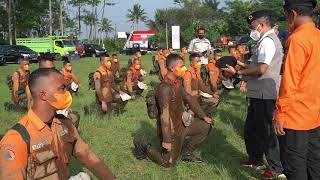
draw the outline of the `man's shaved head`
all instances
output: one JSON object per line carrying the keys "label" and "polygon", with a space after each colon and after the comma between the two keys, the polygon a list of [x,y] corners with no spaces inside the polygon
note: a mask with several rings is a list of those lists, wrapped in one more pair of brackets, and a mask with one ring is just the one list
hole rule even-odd
{"label": "man's shaved head", "polygon": [[166,62],[166,67],[168,68],[173,64],[180,60],[182,61],[181,57],[177,54],[171,54],[167,57]]}
{"label": "man's shaved head", "polygon": [[40,58],[39,64],[39,68],[55,68],[54,59],[54,55],[50,53],[45,53],[41,55]]}
{"label": "man's shaved head", "polygon": [[23,57],[21,57],[18,62],[20,63],[18,64],[22,64],[26,62],[29,63],[29,60]]}
{"label": "man's shaved head", "polygon": [[[54,86],[53,80],[54,81],[63,81],[63,77],[61,73],[57,70],[53,68],[39,68],[31,73],[29,79],[29,87],[33,98],[36,98],[37,94],[37,92],[39,92],[43,90],[49,88],[45,86]],[[61,79],[59,78],[61,75]]]}

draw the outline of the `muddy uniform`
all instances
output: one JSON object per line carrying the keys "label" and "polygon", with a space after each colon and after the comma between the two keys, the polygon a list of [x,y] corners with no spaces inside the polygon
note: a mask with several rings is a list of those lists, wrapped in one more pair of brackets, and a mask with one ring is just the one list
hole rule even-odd
{"label": "muddy uniform", "polygon": [[185,63],[185,61],[187,54],[185,53],[181,53],[180,56],[184,63]]}
{"label": "muddy uniform", "polygon": [[[0,142],[0,179],[7,180],[40,179],[54,179],[67,180],[70,176],[68,168],[72,156],[76,157],[80,162],[88,168],[100,179],[106,179],[112,175],[105,172],[107,168],[97,155],[91,151],[89,147],[80,137],[76,129],[68,119],[62,119],[54,118],[51,127],[46,124],[31,110],[29,110],[28,114],[19,121],[19,124],[26,129],[30,137],[30,142],[27,144],[19,133],[15,130],[9,130]],[[94,168],[96,167],[103,167],[102,169]],[[29,144],[29,149],[27,148]]]}
{"label": "muddy uniform", "polygon": [[[67,82],[67,88],[69,92],[70,92],[73,96],[75,92],[71,89],[71,83],[74,82],[78,84],[79,84],[79,82],[77,78],[75,76],[73,72],[74,71],[68,71],[64,68],[62,68],[60,72],[61,72],[64,78]],[[70,109],[68,111],[68,118],[72,120],[73,125],[78,129],[80,120],[80,114],[76,111],[74,111]]]}
{"label": "muddy uniform", "polygon": [[[104,101],[110,105],[112,103],[116,103],[117,105],[117,110],[121,111],[125,108],[126,102],[123,102],[120,97],[118,88],[117,88],[115,83],[113,74],[111,70],[107,70],[106,68],[101,66],[97,70],[94,75],[95,81],[95,83],[100,85],[100,88],[96,88],[96,99],[100,106],[101,106],[101,101]],[[112,110],[109,107],[108,110]]]}
{"label": "muddy uniform", "polygon": [[154,73],[155,72],[157,75],[160,71],[159,62],[160,61],[158,60],[163,58],[163,53],[159,53],[159,51],[155,56],[153,60]]}
{"label": "muddy uniform", "polygon": [[72,82],[77,83],[75,84],[79,85],[79,82],[72,70],[70,71],[68,71],[64,68],[63,67],[61,71],[60,71],[63,75],[64,78],[67,82],[67,86],[68,92],[69,90],[72,94],[74,92],[71,88],[71,86]]}
{"label": "muddy uniform", "polygon": [[[12,100],[14,103],[17,109],[21,111],[24,111],[28,109],[28,104],[31,99],[31,96],[28,84],[30,73],[29,71],[23,72],[19,68],[19,71],[15,72],[12,76],[13,85],[12,90]],[[17,97],[18,97],[18,99],[14,98]],[[17,82],[19,83],[14,83]]]}
{"label": "muddy uniform", "polygon": [[121,84],[121,90],[125,92],[131,96],[134,95],[141,95],[143,91],[143,90],[138,87],[138,81],[143,81],[141,75],[140,70],[136,70],[135,68],[131,66],[127,72],[125,77]]}
{"label": "muddy uniform", "polygon": [[118,82],[118,81],[120,77],[120,71],[121,67],[120,69],[120,64],[121,63],[117,62],[112,61],[111,70],[114,76],[116,82]]}
{"label": "muddy uniform", "polygon": [[166,75],[168,71],[166,65],[166,60],[165,56],[160,56],[159,60],[158,58],[159,69],[160,67],[159,77],[160,81],[162,81]]}
{"label": "muddy uniform", "polygon": [[209,62],[207,66],[206,65],[206,69],[207,77],[206,75],[205,85],[210,87],[212,92],[217,92],[218,88],[219,78],[220,72],[219,67],[218,69],[215,65],[215,62],[211,62],[213,61]]}
{"label": "muddy uniform", "polygon": [[[198,103],[193,97],[186,93],[178,80],[173,82],[173,81],[166,79],[161,82],[161,83],[157,91],[156,98],[158,106],[159,115],[157,119],[157,124],[158,136],[161,142],[170,143],[172,144],[172,148],[170,152],[162,148],[161,152],[155,146],[149,146],[147,150],[147,154],[149,158],[158,164],[165,167],[171,167],[175,166],[177,160],[180,156],[185,137],[190,135],[190,141],[186,144],[184,146],[183,152],[194,152],[195,150],[206,138],[211,126],[202,120],[206,115],[202,110]],[[183,106],[183,102],[187,103],[197,116],[189,127],[185,127],[182,120]]]}
{"label": "muddy uniform", "polygon": [[191,66],[187,71],[184,77],[185,84],[187,82],[191,84],[191,93],[190,95],[198,99],[199,102],[202,108],[208,116],[212,116],[211,115],[215,110],[218,104],[219,100],[219,99],[213,97],[211,98],[206,98],[200,95],[200,91],[207,93],[211,95],[214,93],[210,90],[210,88],[204,85],[201,78],[200,73],[196,72],[195,71]]}

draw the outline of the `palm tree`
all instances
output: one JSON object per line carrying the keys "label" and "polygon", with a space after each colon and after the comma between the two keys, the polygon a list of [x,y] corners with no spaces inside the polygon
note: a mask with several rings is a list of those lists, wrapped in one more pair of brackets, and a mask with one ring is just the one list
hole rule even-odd
{"label": "palm tree", "polygon": [[102,18],[100,23],[99,24],[98,32],[103,33],[105,33],[105,38],[107,38],[108,33],[113,31],[114,29],[111,22],[108,18]]}
{"label": "palm tree", "polygon": [[153,20],[150,19],[146,20],[146,26],[151,30],[158,30],[158,28],[157,23]]}
{"label": "palm tree", "polygon": [[140,4],[134,4],[133,8],[132,9],[128,9],[128,13],[127,16],[128,22],[131,22],[135,24],[136,25],[136,29],[138,29],[138,26],[140,21],[145,22],[147,19],[146,13],[144,9],[143,10]]}
{"label": "palm tree", "polygon": [[220,6],[220,2],[217,0],[204,0],[203,3],[204,5],[210,7],[212,10],[217,11],[218,9],[219,4]]}
{"label": "palm tree", "polygon": [[94,13],[92,13],[88,11],[86,11],[84,16],[83,17],[83,21],[85,25],[90,27],[89,32],[89,39],[91,40],[93,39],[92,35],[93,37],[93,27],[97,21],[97,19]]}
{"label": "palm tree", "polygon": [[78,10],[77,14],[78,22],[78,28],[79,30],[77,34],[79,37],[81,33],[81,16],[82,18],[81,12],[83,11],[81,11],[86,2],[88,1],[84,0],[70,0],[69,3],[70,4],[75,7],[77,7],[77,12]]}

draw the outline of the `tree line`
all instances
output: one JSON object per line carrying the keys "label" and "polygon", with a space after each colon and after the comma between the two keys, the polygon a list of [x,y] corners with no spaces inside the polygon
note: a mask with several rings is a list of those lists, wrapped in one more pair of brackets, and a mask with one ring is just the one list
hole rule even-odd
{"label": "tree line", "polygon": [[[7,43],[14,43],[15,37],[41,37],[51,35],[62,35],[87,37],[88,41],[96,41],[108,38],[108,34],[115,30],[114,24],[105,15],[107,8],[115,8],[120,1],[108,0],[0,0],[0,44]],[[225,6],[222,7],[219,0],[171,0],[177,7],[156,10],[154,17],[147,17],[142,4],[134,4],[132,9],[128,9],[127,16],[127,21],[132,23],[132,29],[140,29],[139,23],[144,22],[151,30],[156,30],[157,34],[153,40],[159,42],[165,42],[166,32],[166,26],[179,25],[181,30],[181,41],[184,46],[195,36],[195,28],[204,27],[207,31],[207,36],[212,40],[216,40],[223,35],[230,36],[241,36],[249,33],[250,28],[246,21],[246,17],[252,12],[261,9],[268,9],[273,11],[273,22],[278,24],[281,29],[286,29],[286,25],[284,13],[282,8],[283,0],[225,0]],[[70,10],[77,12],[71,15]]]}
{"label": "tree line", "polygon": [[[158,31],[155,41],[165,42],[165,30],[166,26],[179,25],[181,32],[181,42],[185,47],[195,36],[195,30],[201,27],[205,28],[207,37],[212,41],[219,41],[221,36],[237,37],[250,34],[250,26],[247,24],[246,17],[251,13],[258,10],[267,9],[273,12],[272,20],[274,24],[276,24],[283,30],[287,30],[287,25],[283,9],[283,0],[225,0],[225,6],[222,7],[219,0],[172,0],[179,6],[175,8],[163,9],[159,9],[156,11],[154,20],[149,20],[146,22],[150,28]],[[319,14],[315,17],[319,20]],[[319,13],[319,9],[316,11]]]}

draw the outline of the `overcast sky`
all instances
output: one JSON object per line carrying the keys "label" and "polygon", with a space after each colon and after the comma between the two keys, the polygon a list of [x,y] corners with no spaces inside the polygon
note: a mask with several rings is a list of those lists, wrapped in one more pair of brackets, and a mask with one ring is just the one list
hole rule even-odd
{"label": "overcast sky", "polygon": [[[178,5],[173,3],[173,0],[107,0],[107,2],[112,2],[117,4],[114,6],[107,6],[105,10],[105,17],[106,17],[111,20],[114,26],[115,26],[116,23],[118,33],[119,32],[123,31],[127,32],[129,32],[132,30],[131,23],[127,21],[126,14],[127,16],[128,10],[129,9],[131,9],[135,3],[139,3],[145,11],[147,13],[147,17],[150,19],[154,19],[155,10],[157,9],[161,9],[175,7],[179,7]],[[146,30],[147,28],[144,23],[140,23],[139,25],[139,29],[142,30]],[[77,13],[76,9],[72,8],[74,9],[70,9],[73,16]],[[83,25],[82,32],[86,33],[86,29]],[[219,0],[221,1],[221,5],[224,5],[224,0]],[[102,6],[101,4],[98,9],[98,13],[99,12]],[[102,16],[100,15],[99,19]]]}

